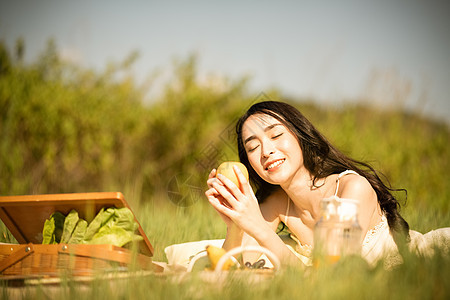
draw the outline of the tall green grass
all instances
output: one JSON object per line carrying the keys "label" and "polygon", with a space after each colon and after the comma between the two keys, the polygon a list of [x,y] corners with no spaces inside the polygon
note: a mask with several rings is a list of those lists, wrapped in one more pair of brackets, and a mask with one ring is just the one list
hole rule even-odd
{"label": "tall green grass", "polygon": [[[290,299],[295,298],[326,299],[448,299],[450,292],[448,281],[450,274],[450,257],[439,252],[430,258],[411,255],[404,257],[404,262],[393,269],[386,269],[382,262],[371,268],[363,260],[355,258],[343,259],[335,265],[323,265],[318,268],[286,268],[275,274],[267,274],[263,275],[246,271],[233,271],[222,277],[216,277],[209,271],[186,273],[154,274],[150,273],[128,273],[126,279],[119,276],[94,277],[91,281],[78,281],[63,277],[59,284],[47,284],[36,282],[31,282],[25,286],[7,287],[4,281],[0,293],[4,299],[11,299],[15,297],[23,299],[53,299],[57,298],[70,299],[214,299]],[[175,242],[223,236],[224,228],[220,223],[218,217],[205,205],[198,203],[187,209],[181,209],[174,207],[154,207],[146,205],[137,210],[137,214],[155,247],[155,260],[164,260],[163,247]],[[427,212],[423,212],[427,220],[431,219]]]}

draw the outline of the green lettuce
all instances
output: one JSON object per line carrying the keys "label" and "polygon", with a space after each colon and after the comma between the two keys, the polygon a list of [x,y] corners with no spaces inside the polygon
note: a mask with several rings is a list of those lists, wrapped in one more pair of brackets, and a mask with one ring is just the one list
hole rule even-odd
{"label": "green lettuce", "polygon": [[[111,215],[108,214],[109,218],[107,222],[89,239],[85,239],[84,243],[91,244],[110,244],[115,245],[121,247],[126,244],[133,241],[139,241],[143,239],[141,236],[134,234],[138,227],[138,224],[134,221],[134,216],[131,211],[127,208],[109,208]],[[103,221],[107,217],[102,217]]]}
{"label": "green lettuce", "polygon": [[45,221],[43,231],[43,240],[42,244],[51,244],[53,239],[53,233],[55,228],[54,219],[52,218],[50,218]]}
{"label": "green lettuce", "polygon": [[131,232],[126,231],[122,228],[112,226],[114,227],[102,227],[94,236],[88,243],[91,244],[109,244],[121,247],[130,242],[135,242],[139,241],[143,239],[142,237]]}
{"label": "green lettuce", "polygon": [[138,224],[135,222],[133,213],[129,209],[124,207],[125,208],[117,208],[111,209],[114,211],[113,214],[106,224],[104,224],[104,227],[118,227],[123,229],[127,231],[133,232],[138,229]]}
{"label": "green lettuce", "polygon": [[138,225],[131,210],[127,208],[111,208],[102,208],[89,225],[85,220],[80,219],[77,212],[73,210],[66,216],[58,212],[53,213],[49,219],[45,221],[43,232],[43,244],[55,244],[59,243],[78,244],[109,244],[121,247],[131,242],[137,242],[143,240],[143,237],[135,233],[138,228]]}
{"label": "green lettuce", "polygon": [[110,208],[106,209],[106,211],[103,207],[100,211],[92,221],[87,228],[84,239],[84,241],[89,241],[87,240],[93,239],[92,238],[96,232],[98,232],[100,228],[106,224],[114,214],[116,208]]}
{"label": "green lettuce", "polygon": [[79,219],[78,212],[74,210],[71,210],[67,216],[65,218],[61,240],[60,242],[63,243],[68,243],[76,226]]}
{"label": "green lettuce", "polygon": [[82,219],[79,219],[68,242],[68,244],[78,244],[82,243],[83,240],[85,235],[88,224],[88,222]]}
{"label": "green lettuce", "polygon": [[62,213],[58,212],[54,212],[50,217],[50,218],[45,221],[43,231],[43,244],[56,244],[60,243],[61,238],[63,231],[65,217]]}

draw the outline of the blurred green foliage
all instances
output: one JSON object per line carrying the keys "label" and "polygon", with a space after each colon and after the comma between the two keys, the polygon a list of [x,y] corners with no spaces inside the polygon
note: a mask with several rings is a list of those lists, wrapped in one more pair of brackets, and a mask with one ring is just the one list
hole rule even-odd
{"label": "blurred green foliage", "polygon": [[122,189],[126,184],[145,199],[150,199],[157,193],[167,193],[167,183],[178,174],[196,175],[192,179],[195,186],[203,185],[209,171],[229,150],[222,151],[224,145],[231,140],[219,138],[216,133],[225,129],[242,108],[246,79],[223,82],[227,87],[219,91],[207,84],[200,84],[196,79],[196,60],[194,56],[175,64],[175,75],[159,100],[153,101],[151,106],[145,104],[145,90],[135,84],[130,68],[136,57],[132,56],[122,63],[109,65],[103,73],[97,73],[89,69],[82,69],[73,64],[61,61],[54,42],[50,41],[47,48],[35,63],[25,65],[11,54],[4,44],[0,44],[0,107],[1,119],[0,164],[1,170],[0,195],[66,192],[99,191],[110,189]]}
{"label": "blurred green foliage", "polygon": [[[223,238],[227,228],[203,196],[209,171],[221,161],[238,159],[234,139],[234,123],[251,103],[267,99],[284,100],[299,108],[337,147],[354,158],[366,161],[385,174],[393,186],[408,189],[408,204],[403,213],[413,229],[423,232],[449,225],[450,192],[449,125],[402,111],[388,111],[348,103],[340,107],[321,107],[311,99],[287,99],[275,91],[258,95],[249,91],[247,78],[232,80],[225,78],[214,81],[201,80],[196,72],[197,62],[195,55],[174,63],[172,75],[159,98],[148,101],[146,88],[137,85],[130,69],[138,55],[133,53],[122,62],[109,64],[102,73],[60,60],[55,42],[49,41],[47,48],[35,62],[24,64],[25,43],[19,39],[13,52],[0,41],[0,195],[102,191],[121,191],[132,205],[134,212],[155,248],[154,260],[165,261],[163,249],[170,244],[205,239]],[[131,277],[122,281],[97,280],[78,289],[77,281],[69,281],[53,292],[67,298],[83,297],[105,299],[146,297],[149,291],[157,298],[244,298],[248,299],[273,298],[290,299],[301,294],[315,299],[342,298],[390,298],[395,299],[432,297],[438,299],[448,299],[448,257],[437,255],[431,259],[407,257],[406,263],[391,271],[384,270],[381,265],[371,269],[358,262],[339,265],[335,268],[304,271],[299,269],[288,269],[271,279],[250,283],[232,279],[222,286],[205,281],[200,277],[187,277],[182,281],[163,276]],[[24,288],[29,298],[49,298],[45,287],[37,286],[37,292]],[[0,242],[15,242],[13,238],[0,222]],[[2,294],[8,297],[4,283]]]}
{"label": "blurred green foliage", "polygon": [[[234,136],[234,123],[251,103],[269,98],[286,101],[296,106],[339,148],[355,158],[370,162],[387,175],[393,186],[408,189],[408,204],[415,209],[429,208],[448,215],[450,194],[449,161],[449,129],[446,124],[425,119],[419,115],[400,111],[386,111],[347,103],[340,108],[319,106],[311,100],[282,98],[277,91],[258,95],[248,90],[248,78],[233,80],[224,77],[215,82],[198,79],[196,55],[174,63],[172,76],[160,96],[148,102],[146,87],[137,85],[130,69],[138,57],[135,52],[122,62],[109,64],[102,73],[60,60],[55,42],[50,41],[41,56],[34,62],[25,64],[22,58],[26,47],[20,39],[13,52],[0,42],[0,195],[9,195],[117,190],[141,202],[157,201],[164,202],[170,199],[180,205],[188,205],[202,197],[209,171],[223,160],[237,160]],[[191,200],[182,199],[184,194],[195,193]]]}

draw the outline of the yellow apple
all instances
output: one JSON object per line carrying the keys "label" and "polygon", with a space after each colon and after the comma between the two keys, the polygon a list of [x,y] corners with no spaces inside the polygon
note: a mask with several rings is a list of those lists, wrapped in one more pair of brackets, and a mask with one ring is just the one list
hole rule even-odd
{"label": "yellow apple", "polygon": [[230,180],[237,186],[239,187],[239,182],[235,172],[233,168],[233,166],[237,166],[246,178],[248,182],[249,178],[247,168],[243,164],[239,162],[229,161],[230,162],[225,162],[221,163],[217,169],[216,175],[217,174],[221,174],[228,178]]}

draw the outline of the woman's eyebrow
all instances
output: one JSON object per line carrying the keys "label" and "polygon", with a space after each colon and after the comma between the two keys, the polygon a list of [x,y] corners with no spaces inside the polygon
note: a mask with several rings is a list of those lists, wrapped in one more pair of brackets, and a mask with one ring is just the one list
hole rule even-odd
{"label": "woman's eyebrow", "polygon": [[[264,128],[264,132],[266,132],[272,129],[277,126],[282,125],[280,126],[284,125],[280,123],[273,123],[275,124],[268,125],[268,126]],[[245,144],[254,139],[256,139],[256,136],[254,135],[249,136],[246,140],[245,138],[244,144]]]}

